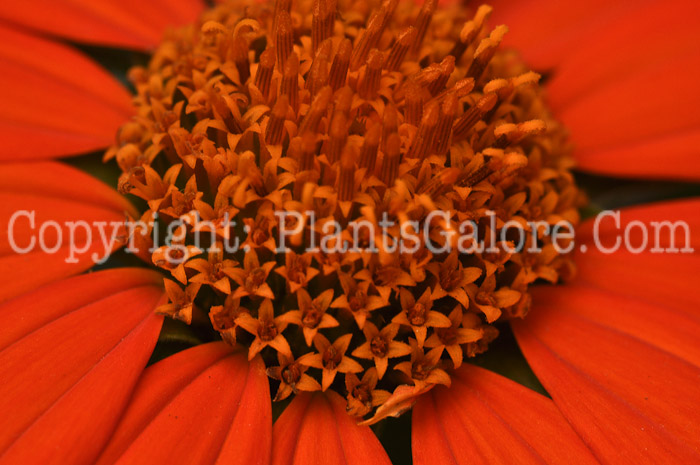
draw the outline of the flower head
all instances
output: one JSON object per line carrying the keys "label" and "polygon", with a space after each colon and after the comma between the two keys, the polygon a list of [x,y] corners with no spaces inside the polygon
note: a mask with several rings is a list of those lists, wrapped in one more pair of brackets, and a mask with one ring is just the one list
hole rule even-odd
{"label": "flower head", "polygon": [[[105,254],[131,242],[128,250],[174,279],[132,267],[64,278],[88,270],[94,262],[37,253],[7,253],[35,238],[34,221],[11,221],[1,245],[0,268],[5,270],[0,309],[6,329],[0,337],[1,460],[8,463],[247,462],[325,463],[330,461],[389,463],[368,425],[412,408],[413,463],[471,462],[476,455],[499,462],[615,462],[621,455],[638,462],[697,463],[698,434],[692,427],[697,411],[697,323],[688,309],[698,307],[691,279],[697,264],[697,200],[626,210],[626,239],[645,240],[633,227],[677,218],[691,223],[671,226],[671,242],[686,240],[682,255],[583,252],[609,229],[584,224],[576,279],[572,258],[546,232],[563,220],[576,226],[584,199],[573,180],[568,134],[547,109],[549,101],[571,128],[580,167],[606,173],[694,179],[698,95],[697,14],[685,0],[634,5],[566,7],[545,0],[501,8],[513,28],[488,26],[492,8],[425,3],[282,0],[273,3],[223,1],[203,13],[199,0],[132,2],[91,1],[89,16],[77,2],[46,2],[0,6],[0,54],[3,58],[2,145],[0,149],[3,217],[22,211],[38,215],[40,242],[78,233],[91,259],[105,220],[118,223]],[[542,396],[463,360],[483,353],[506,325],[550,397]],[[132,112],[129,94],[81,53],[100,54],[93,46],[79,52],[48,37],[152,49],[151,61],[128,72],[136,93]],[[114,191],[66,163],[14,161],[83,153],[100,147],[113,141],[103,159],[120,170]],[[278,388],[276,401],[294,396],[272,430],[269,383]],[[168,351],[175,335],[192,347],[145,368]],[[92,221],[82,232],[76,222],[47,229],[46,218]],[[157,47],[165,26],[200,15],[191,26],[169,30]],[[515,36],[527,59],[501,46]],[[480,362],[501,361],[502,345]],[[474,235],[464,237],[454,224],[473,226]],[[562,287],[531,287],[541,281],[570,283]],[[181,321],[161,328],[162,314]],[[542,77],[526,67],[526,60],[544,70]],[[85,170],[88,156],[70,164]],[[144,227],[126,232],[136,217]],[[123,264],[115,255],[106,267]],[[567,25],[567,14],[583,27]]]}
{"label": "flower head", "polygon": [[[564,217],[576,221],[577,191],[569,172],[570,161],[563,131],[547,109],[538,86],[540,76],[498,48],[508,28],[487,26],[488,8],[479,8],[472,17],[438,15],[436,1],[418,8],[387,0],[367,16],[354,6],[314,1],[293,6],[281,0],[272,14],[264,5],[224,3],[203,14],[199,24],[169,34],[148,66],[131,71],[140,118],[122,127],[123,140],[108,153],[118,158],[123,172],[122,191],[145,199],[148,213],[172,221],[185,218],[175,244],[189,254],[180,265],[166,263],[166,248],[154,255],[158,265],[170,270],[178,281],[214,290],[200,293],[215,328],[226,341],[248,345],[251,359],[259,353],[269,366],[290,367],[279,397],[286,397],[303,375],[314,377],[324,391],[332,387],[349,399],[346,386],[334,382],[337,373],[360,373],[371,368],[382,389],[392,394],[403,371],[414,385],[450,384],[445,366],[459,367],[464,358],[483,351],[498,332],[488,326],[505,316],[524,315],[532,273],[543,273],[552,261],[564,265],[570,259],[557,253],[546,233],[539,240],[550,253],[540,267],[520,252],[494,253],[513,248],[511,237],[496,237],[486,250],[460,251],[454,222],[468,221],[484,231],[471,242],[495,235],[510,222],[521,225],[529,240],[537,231],[527,228],[530,220],[551,224]],[[209,244],[217,249],[204,257],[191,258],[193,244]],[[228,248],[241,231],[243,249]],[[351,412],[371,414],[357,404]],[[336,18],[336,8],[348,15]],[[310,368],[301,373],[296,364]]]}

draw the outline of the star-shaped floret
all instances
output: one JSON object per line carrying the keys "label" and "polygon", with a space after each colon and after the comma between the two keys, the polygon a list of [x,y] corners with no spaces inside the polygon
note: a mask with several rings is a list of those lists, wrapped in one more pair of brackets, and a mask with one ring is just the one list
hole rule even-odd
{"label": "star-shaped floret", "polygon": [[425,347],[430,348],[439,348],[447,351],[452,361],[455,369],[462,365],[463,358],[462,345],[477,341],[483,337],[483,331],[479,329],[466,328],[461,327],[463,319],[463,314],[461,305],[457,305],[450,314],[449,318],[452,323],[450,327],[444,328],[438,328],[425,342]]}
{"label": "star-shaped floret", "polygon": [[255,296],[270,299],[275,299],[275,296],[270,287],[266,282],[269,274],[275,265],[274,261],[267,262],[261,265],[255,250],[250,250],[245,254],[244,261],[244,269],[238,268],[231,270],[227,273],[239,286],[233,293],[234,298],[251,297]]}
{"label": "star-shaped floret", "polygon": [[432,292],[432,299],[436,300],[446,296],[450,296],[464,306],[464,308],[468,308],[469,304],[469,298],[466,289],[466,285],[473,282],[478,279],[481,274],[481,270],[475,267],[465,268],[460,262],[457,252],[452,252],[444,262],[433,262],[428,265],[428,270],[434,275],[436,282]]}
{"label": "star-shaped floret", "polygon": [[353,356],[360,358],[373,360],[377,371],[377,375],[380,380],[383,377],[387,369],[389,359],[404,356],[410,354],[412,350],[409,345],[399,341],[394,340],[398,332],[400,326],[397,324],[390,324],[379,330],[372,322],[367,322],[364,327],[363,331],[366,341],[352,352]]}
{"label": "star-shaped floret", "polygon": [[183,290],[181,286],[169,279],[164,279],[164,285],[168,299],[168,303],[162,305],[156,309],[156,313],[169,316],[184,322],[189,325],[191,323],[194,305],[194,300],[199,290],[201,285],[197,283],[190,284]]}
{"label": "star-shaped floret", "polygon": [[315,379],[307,374],[308,366],[301,364],[296,360],[291,357],[287,357],[278,351],[278,358],[279,366],[271,367],[267,369],[267,375],[281,382],[273,401],[280,401],[299,391],[305,391],[310,392],[320,390],[321,386]]}
{"label": "star-shaped floret", "polygon": [[517,303],[521,297],[521,293],[517,291],[504,286],[501,287],[496,290],[496,279],[494,274],[486,278],[480,286],[473,284],[468,285],[467,289],[471,297],[471,301],[472,307],[484,314],[489,323],[497,320],[501,315],[501,309],[508,307]]}
{"label": "star-shaped floret", "polygon": [[317,334],[313,342],[317,352],[306,354],[299,358],[299,363],[322,370],[322,390],[324,391],[330,387],[338,372],[345,373],[357,373],[363,370],[361,365],[351,358],[345,355],[351,340],[353,334],[347,334],[340,337],[331,344],[329,340],[321,334]]}
{"label": "star-shaped floret", "polygon": [[250,361],[265,347],[270,346],[278,352],[288,357],[292,357],[292,353],[289,345],[282,333],[288,324],[280,319],[280,317],[274,317],[273,305],[271,300],[265,299],[258,310],[258,317],[256,318],[249,314],[241,314],[235,321],[240,327],[244,329],[255,337],[254,341],[250,344],[248,356]]}
{"label": "star-shaped floret", "polygon": [[344,293],[337,298],[331,305],[332,308],[346,309],[353,316],[359,329],[363,329],[365,323],[371,312],[380,308],[387,306],[388,302],[379,295],[373,295],[370,290],[372,287],[371,283],[364,281],[359,282],[348,275],[344,273],[340,273],[340,283]]}
{"label": "star-shaped floret", "polygon": [[443,349],[437,348],[432,349],[427,353],[420,347],[415,339],[411,338],[409,340],[412,350],[410,361],[403,362],[396,365],[395,369],[405,374],[414,386],[419,387],[425,387],[430,385],[441,384],[448,386],[452,383],[450,377],[440,366],[440,359]]}
{"label": "star-shaped floret", "polygon": [[307,346],[311,346],[316,335],[320,329],[335,327],[339,325],[338,321],[327,312],[333,297],[333,290],[329,289],[312,299],[306,290],[301,289],[297,292],[298,310],[287,311],[280,318],[290,324],[298,325],[302,329]]}
{"label": "star-shaped floret", "polygon": [[361,380],[353,373],[349,373],[345,375],[345,380],[347,395],[347,412],[352,416],[362,417],[369,413],[372,409],[384,403],[390,396],[390,392],[376,388],[379,379],[376,368],[372,367],[365,372]]}
{"label": "star-shaped floret", "polygon": [[451,323],[450,319],[446,316],[438,311],[432,310],[433,303],[430,289],[426,289],[417,301],[412,293],[407,289],[401,288],[399,295],[401,307],[402,311],[392,319],[392,322],[408,326],[412,328],[419,346],[422,347],[425,341],[428,327],[443,328],[450,327]]}
{"label": "star-shaped floret", "polygon": [[209,313],[209,317],[212,323],[213,328],[221,334],[223,340],[232,346],[236,344],[236,329],[239,327],[235,320],[243,314],[251,314],[247,308],[240,306],[240,299],[234,299],[231,295],[227,295],[224,305],[212,306]]}

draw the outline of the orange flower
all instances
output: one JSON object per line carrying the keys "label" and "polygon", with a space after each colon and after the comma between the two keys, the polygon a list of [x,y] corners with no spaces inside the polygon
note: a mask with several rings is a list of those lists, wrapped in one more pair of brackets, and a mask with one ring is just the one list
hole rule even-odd
{"label": "orange flower", "polygon": [[459,368],[463,361],[462,345],[478,341],[483,337],[483,331],[470,328],[463,325],[463,314],[460,306],[456,306],[449,315],[451,326],[437,329],[425,342],[425,347],[430,348],[440,348],[447,351],[452,361],[455,368]]}
{"label": "orange flower", "polygon": [[194,304],[194,300],[201,286],[199,283],[194,283],[187,286],[184,290],[178,285],[174,281],[165,279],[164,282],[165,291],[168,297],[169,303],[162,305],[156,309],[156,313],[169,316],[182,321],[189,325],[192,321],[192,316]]}
{"label": "orange flower", "polygon": [[299,391],[306,391],[310,392],[320,390],[321,386],[314,378],[305,373],[308,367],[299,363],[299,362],[287,357],[279,351],[278,356],[279,366],[273,367],[267,369],[267,374],[272,378],[280,381],[280,385],[274,398],[273,401],[280,401]]}
{"label": "orange flower", "polygon": [[[475,267],[465,268],[459,261],[456,252],[452,252],[443,263],[434,262],[429,265],[428,269],[433,275],[437,281],[432,293],[431,298],[436,300],[448,295],[454,299],[466,308],[469,308],[469,298],[465,288],[466,285],[476,280],[481,274],[481,270]],[[494,321],[499,315],[487,315],[488,321]]]}
{"label": "orange flower", "polygon": [[241,314],[236,320],[236,324],[254,336],[254,340],[250,345],[248,355],[250,361],[265,347],[270,346],[280,353],[287,357],[292,357],[292,352],[286,339],[282,333],[288,324],[282,317],[274,317],[274,311],[270,299],[265,299],[262,303],[258,311],[258,317],[256,318],[246,313]]}
{"label": "orange flower", "polygon": [[298,361],[300,364],[320,369],[322,370],[322,390],[324,391],[328,389],[338,373],[357,373],[363,370],[362,366],[351,358],[345,355],[347,351],[352,335],[348,334],[340,337],[331,344],[329,340],[320,334],[317,334],[313,342],[317,352],[305,354]]}
{"label": "orange flower", "polygon": [[441,328],[449,327],[451,323],[449,318],[440,312],[432,310],[433,301],[431,297],[431,292],[428,288],[417,301],[411,293],[402,288],[399,295],[401,308],[401,312],[391,320],[394,323],[410,326],[414,333],[419,347],[423,347],[427,334],[428,327]]}
{"label": "orange flower", "polygon": [[272,209],[268,209],[258,212],[255,219],[247,218],[244,220],[246,225],[249,229],[248,236],[241,247],[250,247],[257,250],[264,247],[274,253],[276,245],[275,239],[273,233],[273,229],[276,225],[276,221]]}
{"label": "orange flower", "polygon": [[285,256],[285,265],[275,269],[275,272],[284,277],[292,294],[296,293],[301,289],[306,287],[307,283],[316,276],[319,272],[315,269],[311,267],[311,254],[296,255],[293,251],[288,251]]}
{"label": "orange flower", "polygon": [[151,258],[154,265],[160,268],[170,271],[173,277],[183,284],[188,282],[187,274],[185,269],[185,265],[191,257],[201,254],[201,250],[195,246],[184,244],[184,239],[185,231],[184,227],[179,227],[174,234],[174,238],[171,244],[162,246],[153,251]]}
{"label": "orange flower", "polygon": [[219,306],[212,306],[209,312],[209,315],[213,328],[220,333],[223,340],[232,346],[236,345],[237,335],[236,331],[239,326],[236,321],[238,317],[245,313],[249,314],[251,312],[248,309],[240,305],[240,299],[234,298],[229,294],[226,298],[224,304]]}
{"label": "orange flower", "polygon": [[439,384],[443,384],[449,386],[451,382],[450,377],[440,366],[440,357],[442,353],[442,348],[437,348],[431,349],[428,353],[424,353],[423,349],[414,339],[410,339],[411,353],[410,361],[401,362],[395,368],[405,374],[411,384],[420,389]]}
{"label": "orange flower", "polygon": [[515,290],[504,287],[496,290],[496,280],[495,275],[490,275],[484,279],[480,286],[469,284],[467,287],[467,291],[470,296],[471,303],[474,308],[487,316],[487,321],[491,322],[496,320],[502,314],[501,309],[515,305],[521,298],[521,293]]}
{"label": "orange flower", "polygon": [[352,352],[353,356],[365,359],[371,359],[374,361],[378,378],[382,378],[387,370],[389,358],[401,357],[411,353],[411,347],[405,343],[394,340],[399,330],[399,325],[391,324],[384,327],[381,331],[372,323],[367,323],[362,330],[365,336],[366,342]]}
{"label": "orange flower", "polygon": [[363,417],[372,410],[372,408],[383,404],[392,394],[386,390],[375,389],[379,379],[376,369],[370,368],[364,374],[361,380],[353,373],[348,373],[345,378],[348,405],[347,410],[349,414],[358,417]]}
{"label": "orange flower", "polygon": [[255,251],[251,251],[245,254],[243,269],[238,268],[228,271],[227,275],[239,285],[232,295],[236,298],[240,298],[248,296],[252,296],[262,297],[268,299],[274,299],[275,297],[270,287],[266,282],[268,275],[274,267],[275,263],[271,261],[261,265]]}
{"label": "orange flower", "polygon": [[214,243],[215,250],[211,250],[209,256],[209,260],[201,259],[195,259],[191,260],[186,263],[186,268],[198,272],[189,278],[190,282],[202,285],[208,285],[224,294],[230,294],[231,290],[229,276],[237,270],[238,263],[233,260],[227,259],[223,259],[223,247],[221,243]]}
{"label": "orange flower", "polygon": [[344,293],[337,298],[332,302],[331,307],[336,308],[345,309],[352,314],[359,329],[364,329],[365,323],[371,312],[389,304],[379,296],[370,294],[370,288],[373,287],[370,282],[364,281],[359,283],[351,277],[343,273],[338,277]]}
{"label": "orange flower", "polygon": [[[356,273],[350,254],[308,254],[308,263],[278,266],[265,213],[308,206],[325,218],[351,219],[362,206],[409,220],[436,210],[457,211],[453,219],[481,221],[489,208],[497,211],[499,230],[506,219],[577,217],[568,158],[547,166],[547,153],[564,133],[526,115],[541,112],[545,100],[523,91],[538,80],[508,48],[519,50],[526,64],[546,76],[547,101],[570,133],[578,170],[611,176],[699,181],[700,55],[697,50],[700,13],[694,1],[568,4],[549,0],[493,1],[493,8],[454,7],[445,13],[431,0],[421,7],[395,2],[287,2],[253,4],[232,23],[200,1],[33,0],[0,4],[0,81],[6,90],[0,102],[0,216],[4,232],[0,236],[0,312],[4,327],[0,340],[0,463],[163,463],[206,464],[234,462],[264,464],[391,463],[375,434],[346,413],[370,414],[372,423],[411,408],[412,463],[698,463],[699,363],[696,276],[700,263],[698,253],[602,252],[597,243],[613,244],[622,229],[637,243],[645,238],[634,225],[685,220],[689,230],[671,230],[661,246],[700,247],[700,199],[677,200],[624,209],[618,228],[585,221],[577,231],[576,277],[548,243],[536,258],[499,250],[464,259],[428,254],[399,259],[383,251],[378,255],[358,254],[365,268]],[[125,246],[124,218],[154,218],[84,171],[92,156],[68,164],[51,159],[94,152],[114,144],[104,157],[123,171],[114,187],[139,197],[166,222],[201,209],[221,240],[235,232],[221,223],[225,213],[245,215],[252,230],[242,269],[217,258],[188,260],[201,251],[189,244],[177,258],[165,247],[151,251],[152,265],[168,270],[181,285],[138,266],[92,271],[96,259]],[[307,304],[331,286],[344,295],[323,300],[322,321],[365,333],[364,344],[344,334],[331,343],[320,331],[312,337],[317,352],[295,356],[283,333],[294,304],[284,300],[282,281]],[[462,359],[484,351],[505,319],[509,322],[521,350],[549,398]],[[120,82],[85,55],[98,54],[94,45],[155,52],[150,65],[129,73],[138,94],[134,99]],[[162,312],[187,322],[203,301],[213,324],[186,341],[200,344],[161,359]],[[62,253],[16,252],[38,239],[53,245],[76,233],[86,250],[71,261]],[[302,390],[283,412],[274,423],[267,375],[281,381],[276,400]],[[414,325],[407,314],[420,302],[439,324]],[[348,403],[330,387],[339,372],[344,373]],[[398,327],[392,320],[412,328],[410,361]],[[409,378],[388,396],[379,388],[397,375]],[[526,290],[531,281],[564,279],[571,283]],[[207,54],[178,46],[180,40],[208,43]],[[249,351],[210,340],[213,327],[230,345],[244,339]],[[353,276],[352,293],[334,277]],[[443,244],[439,226],[431,229],[430,240]],[[351,310],[355,319],[341,318],[335,309]],[[387,344],[384,352],[371,343],[379,336]],[[183,33],[170,28],[199,21]],[[514,182],[523,194],[506,194]],[[276,350],[279,367],[267,367]],[[311,375],[322,369],[322,387]],[[504,77],[483,82],[493,72]],[[548,182],[562,190],[542,190]],[[88,223],[82,232],[72,221]],[[395,88],[409,75],[412,83]]]}
{"label": "orange flower", "polygon": [[288,311],[281,316],[282,320],[301,327],[303,331],[305,342],[310,347],[319,329],[330,328],[335,327],[339,325],[338,321],[327,312],[333,298],[333,290],[331,289],[324,291],[312,300],[310,296],[303,288],[296,292],[299,310]]}

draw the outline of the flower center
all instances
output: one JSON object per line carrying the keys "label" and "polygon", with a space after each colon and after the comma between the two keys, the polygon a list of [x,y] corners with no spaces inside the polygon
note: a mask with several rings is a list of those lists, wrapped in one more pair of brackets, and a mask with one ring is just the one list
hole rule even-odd
{"label": "flower center", "polygon": [[357,291],[355,294],[351,296],[349,302],[350,308],[354,313],[364,307],[365,301],[365,294],[361,291]]}
{"label": "flower center", "polygon": [[[142,220],[151,222],[146,232],[134,232],[134,238],[152,245],[152,263],[172,274],[167,287],[170,301],[157,311],[190,323],[193,311],[209,313],[211,326],[197,331],[245,347],[251,357],[262,356],[282,398],[298,390],[333,389],[348,397],[348,412],[365,417],[383,402],[400,385],[414,385],[421,393],[436,383],[449,384],[449,373],[465,358],[482,353],[499,332],[495,325],[508,318],[525,316],[530,306],[529,285],[537,278],[531,270],[538,262],[537,253],[516,248],[518,242],[552,248],[554,240],[550,235],[534,236],[542,227],[507,230],[506,224],[569,218],[576,222],[579,198],[569,170],[571,164],[565,132],[546,108],[537,74],[528,70],[515,52],[498,49],[507,27],[488,27],[489,6],[472,11],[455,4],[439,14],[436,0],[418,6],[393,0],[368,3],[318,0],[263,2],[225,2],[205,12],[197,24],[170,32],[147,65],[130,71],[138,115],[120,129],[106,159],[115,158],[121,169],[119,191],[145,200]],[[568,256],[548,257],[548,266],[567,277],[572,268]],[[165,230],[182,233],[169,242],[162,243]]]}
{"label": "flower center", "polygon": [[363,404],[371,404],[372,396],[371,389],[368,385],[364,384],[360,384],[352,390],[352,396],[356,399]]}
{"label": "flower center", "polygon": [[269,236],[269,234],[265,231],[261,229],[256,229],[253,234],[253,240],[255,244],[259,246],[263,244],[264,242],[268,240]]}
{"label": "flower center", "polygon": [[457,340],[457,331],[453,326],[448,328],[437,328],[436,333],[441,342],[446,346],[449,346],[455,344]]}
{"label": "flower center", "polygon": [[321,320],[322,316],[322,312],[316,307],[312,306],[312,307],[305,309],[303,312],[302,322],[304,326],[309,328],[313,328],[317,327]]}
{"label": "flower center", "polygon": [[412,376],[415,380],[422,381],[426,379],[432,370],[433,370],[434,366],[432,366],[426,361],[421,360],[413,364],[412,369]]}
{"label": "flower center", "polygon": [[461,272],[454,270],[456,271],[448,271],[444,273],[441,277],[440,283],[443,289],[449,292],[455,288],[462,278]]}
{"label": "flower center", "polygon": [[255,290],[261,286],[265,282],[267,275],[265,271],[261,268],[257,268],[250,273],[250,274],[246,279],[245,284],[246,288],[250,290]]}
{"label": "flower center", "polygon": [[272,341],[278,334],[278,330],[274,322],[268,321],[261,321],[258,330],[258,335],[261,340],[267,342]]}
{"label": "flower center", "polygon": [[415,305],[411,307],[408,311],[408,318],[411,324],[415,326],[423,326],[426,321],[426,309],[424,305],[420,303],[416,303]]}
{"label": "flower center", "polygon": [[343,354],[338,351],[335,347],[331,346],[324,352],[323,357],[323,364],[325,369],[331,370],[336,369],[341,362]]}
{"label": "flower center", "polygon": [[282,377],[285,383],[289,384],[289,385],[293,386],[300,380],[302,373],[300,368],[297,364],[293,364],[288,366],[282,370]]}
{"label": "flower center", "polygon": [[174,262],[180,262],[184,257],[184,251],[180,249],[170,249],[168,250],[168,254],[167,256],[169,261]]}
{"label": "flower center", "polygon": [[380,336],[376,336],[371,339],[371,351],[374,356],[382,358],[386,356],[388,348],[388,344],[386,340]]}
{"label": "flower center", "polygon": [[475,300],[478,304],[485,305],[489,305],[493,306],[496,305],[496,301],[494,297],[490,292],[480,291],[476,294]]}

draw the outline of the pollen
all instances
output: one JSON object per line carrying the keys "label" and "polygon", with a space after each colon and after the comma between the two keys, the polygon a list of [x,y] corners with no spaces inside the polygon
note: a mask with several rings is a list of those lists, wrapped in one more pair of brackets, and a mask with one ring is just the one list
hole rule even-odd
{"label": "pollen", "polygon": [[[414,397],[438,384],[449,385],[452,371],[486,350],[505,320],[526,317],[531,305],[530,286],[541,281],[556,282],[573,275],[572,258],[559,252],[550,236],[537,234],[543,223],[552,226],[564,218],[575,226],[581,197],[571,175],[570,147],[565,131],[548,110],[539,75],[528,69],[515,51],[500,46],[509,29],[504,25],[489,25],[490,7],[439,6],[437,0],[427,0],[419,6],[396,0],[309,0],[243,1],[224,1],[202,14],[198,23],[169,32],[148,65],[129,72],[136,91],[136,116],[119,130],[115,144],[104,157],[116,160],[122,172],[118,185],[123,194],[142,199],[142,217],[155,219],[161,233],[139,238],[152,241],[151,265],[164,271],[168,302],[156,311],[196,327],[198,338],[221,339],[263,359],[278,401],[302,391],[335,390],[348,400],[348,413],[367,423],[404,411]],[[479,231],[468,244],[486,242],[484,248],[457,249],[458,225],[467,221]],[[518,234],[505,234],[506,224],[524,224],[538,220],[538,228],[522,227],[523,244],[536,244],[542,253],[517,249]],[[162,231],[176,232],[164,246]]]}

